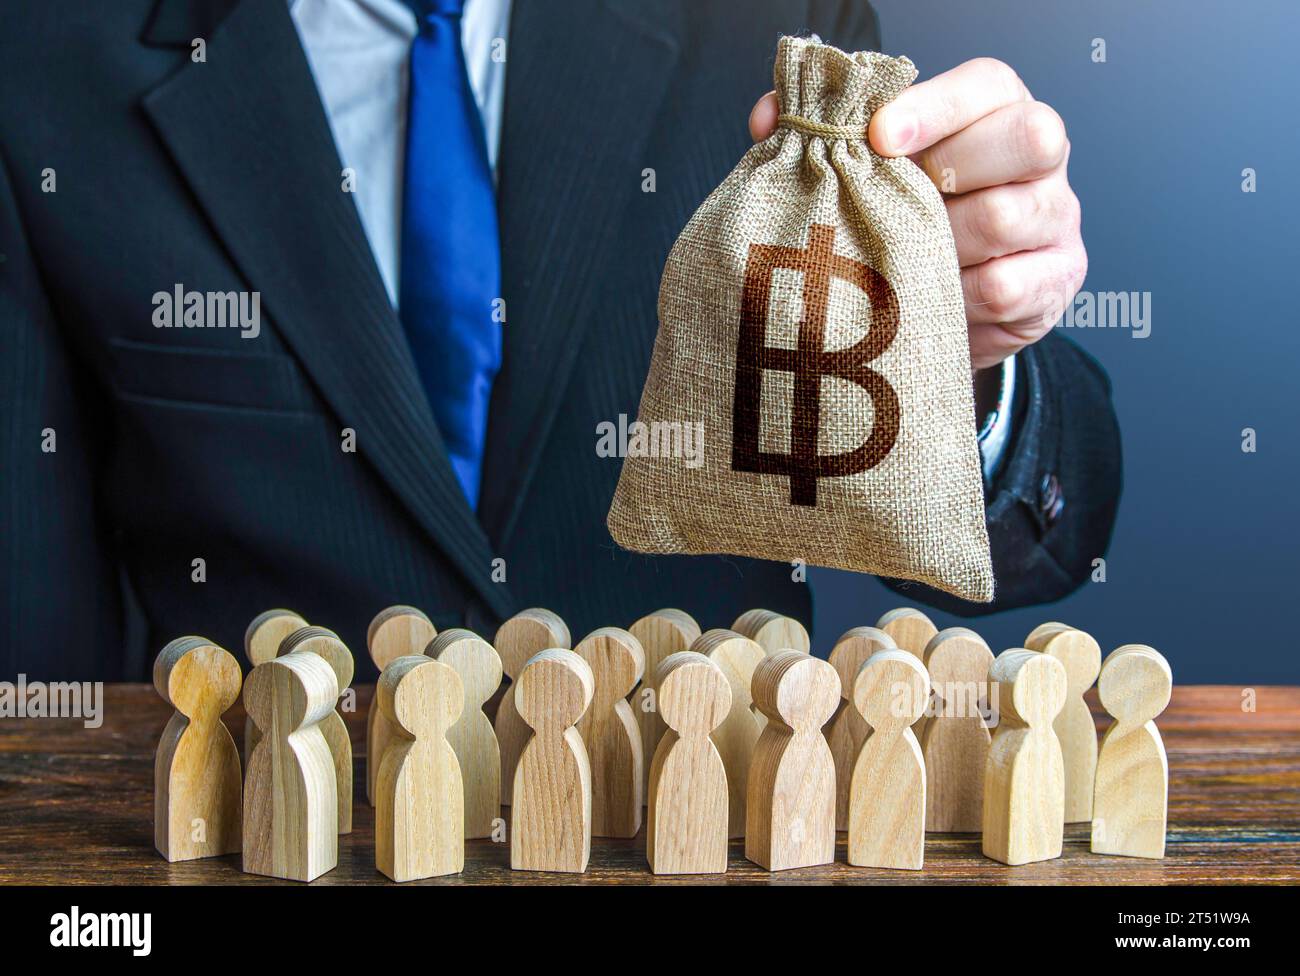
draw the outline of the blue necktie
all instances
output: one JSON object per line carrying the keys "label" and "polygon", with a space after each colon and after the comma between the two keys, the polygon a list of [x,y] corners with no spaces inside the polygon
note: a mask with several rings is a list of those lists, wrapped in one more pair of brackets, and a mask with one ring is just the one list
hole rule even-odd
{"label": "blue necktie", "polygon": [[418,370],[457,477],[472,508],[477,507],[491,387],[501,363],[501,324],[493,321],[493,302],[500,297],[500,256],[495,198],[482,121],[471,89],[461,43],[461,16],[465,0],[408,0],[416,13],[419,31],[411,46],[401,242],[399,311]]}

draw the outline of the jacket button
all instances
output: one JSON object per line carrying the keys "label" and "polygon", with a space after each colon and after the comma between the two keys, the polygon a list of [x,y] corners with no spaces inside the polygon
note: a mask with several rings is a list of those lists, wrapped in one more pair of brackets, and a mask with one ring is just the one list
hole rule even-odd
{"label": "jacket button", "polygon": [[1047,474],[1042,479],[1039,489],[1039,509],[1046,522],[1050,525],[1057,521],[1064,507],[1065,502],[1064,495],[1057,477],[1053,474]]}

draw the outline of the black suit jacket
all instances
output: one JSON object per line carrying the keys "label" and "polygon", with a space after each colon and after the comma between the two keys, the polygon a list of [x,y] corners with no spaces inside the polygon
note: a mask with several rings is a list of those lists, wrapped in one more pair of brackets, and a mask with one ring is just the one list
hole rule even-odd
{"label": "black suit jacket", "polygon": [[[596,456],[596,424],[636,411],[655,332],[658,279],[668,250],[691,213],[748,148],[747,111],[770,84],[775,41],[782,32],[813,31],[848,50],[879,47],[871,8],[853,0],[764,0],[743,5],[695,0],[514,0],[498,183],[506,316],[504,364],[494,390],[479,517],[463,499],[354,207],[316,87],[283,0],[113,1],[4,2],[0,46],[0,374],[7,416],[0,426],[3,668],[45,678],[140,678],[165,640],[197,632],[235,650],[252,615],[281,604],[339,632],[358,655],[358,677],[374,676],[364,652],[364,626],[382,606],[401,601],[425,608],[439,628],[462,624],[490,636],[498,620],[530,604],[558,610],[576,635],[674,604],[723,627],[745,608],[762,605],[811,622],[810,594],[785,565],[730,558],[655,558],[619,551],[604,526],[620,463]],[[965,605],[914,586],[908,596],[969,613],[1058,598],[1074,588],[1107,545],[1119,489],[1119,445],[1105,375],[1073,345],[1053,335],[1022,357],[1022,408],[1010,457],[988,500],[999,600],[991,608]],[[199,291],[258,290],[262,333],[253,341],[230,329],[154,329],[151,296],[179,285]],[[1041,497],[1054,478],[1066,501],[1057,518]],[[656,170],[657,193],[641,192],[645,168]],[[355,430],[356,453],[341,450],[343,428]],[[191,60],[193,38],[205,38],[206,61]]]}

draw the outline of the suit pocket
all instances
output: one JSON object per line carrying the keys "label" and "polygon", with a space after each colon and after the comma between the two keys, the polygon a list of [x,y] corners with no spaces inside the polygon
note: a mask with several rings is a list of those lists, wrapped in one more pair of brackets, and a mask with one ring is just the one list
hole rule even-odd
{"label": "suit pocket", "polygon": [[301,413],[314,411],[314,398],[303,374],[294,359],[276,353],[264,354],[213,348],[180,348],[113,337],[109,341],[113,389],[116,395],[124,399],[164,401],[187,404]]}

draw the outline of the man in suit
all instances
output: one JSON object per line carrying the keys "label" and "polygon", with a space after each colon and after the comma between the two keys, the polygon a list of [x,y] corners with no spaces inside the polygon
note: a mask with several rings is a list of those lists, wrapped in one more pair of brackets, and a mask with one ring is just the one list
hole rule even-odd
{"label": "man in suit", "polygon": [[[729,558],[649,557],[617,550],[604,525],[620,464],[595,452],[597,425],[635,412],[655,335],[658,276],[676,233],[751,142],[772,131],[771,58],[780,33],[812,32],[849,51],[880,47],[874,13],[860,0],[764,0],[743,5],[685,0],[121,0],[112,4],[4,2],[0,54],[0,365],[7,417],[0,427],[4,670],[46,678],[140,679],[166,639],[197,632],[234,648],[254,613],[281,604],[338,631],[363,660],[364,626],[379,608],[399,601],[422,607],[439,628],[461,624],[489,636],[501,619],[531,604],[556,609],[577,635],[675,604],[715,626],[759,605],[811,621],[811,596],[786,565]],[[1101,368],[1042,321],[1043,298],[1076,291],[1086,269],[1062,123],[1004,65],[980,59],[913,87],[872,121],[870,139],[880,153],[910,155],[946,187],[966,294],[998,600],[978,607],[911,585],[907,597],[969,614],[1059,598],[1079,584],[1108,543],[1119,492],[1119,436]],[[463,313],[491,304],[492,329]]]}

